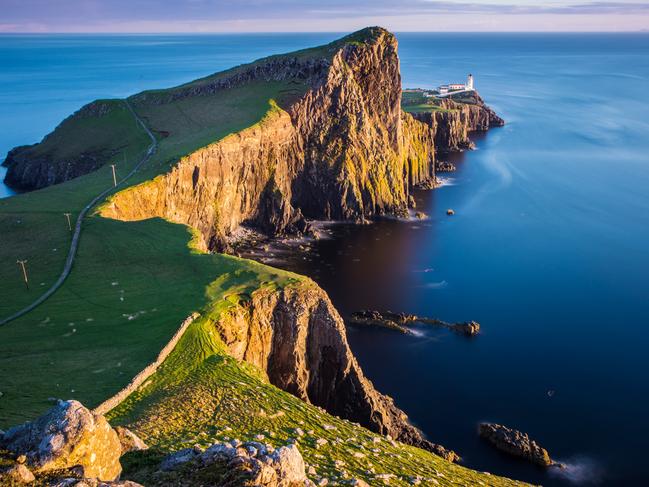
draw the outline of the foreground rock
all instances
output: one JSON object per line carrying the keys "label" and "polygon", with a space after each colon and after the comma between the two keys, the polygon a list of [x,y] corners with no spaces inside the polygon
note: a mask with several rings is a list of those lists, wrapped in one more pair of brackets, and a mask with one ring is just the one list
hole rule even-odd
{"label": "foreground rock", "polygon": [[117,433],[121,446],[122,450],[122,454],[132,451],[139,451],[146,450],[149,448],[144,441],[140,439],[137,435],[128,429],[122,426],[115,427],[115,432]]}
{"label": "foreground rock", "polygon": [[49,487],[145,487],[140,484],[132,481],[101,481],[94,478],[71,478],[63,478],[55,481],[49,484]]}
{"label": "foreground rock", "polygon": [[33,474],[28,468],[21,464],[18,463],[0,472],[0,485],[18,485],[31,483],[35,480],[35,476]]}
{"label": "foreground rock", "polygon": [[[310,487],[316,485],[307,477],[304,461],[296,445],[283,446],[277,449],[259,442],[247,442],[242,444],[235,440],[230,443],[216,443],[205,450],[198,448],[190,448],[173,453],[164,458],[159,468],[164,472],[182,471],[184,475],[189,476],[197,475],[205,479],[205,474],[213,465],[218,464],[225,466],[225,478],[215,478],[208,481],[216,482],[220,485],[246,485],[264,487]],[[186,483],[193,480],[185,478]]]}
{"label": "foreground rock", "polygon": [[480,323],[473,321],[454,323],[449,323],[435,318],[421,317],[416,315],[404,313],[395,313],[390,311],[384,312],[373,310],[362,310],[351,314],[350,323],[357,325],[377,326],[396,330],[410,335],[414,332],[407,326],[416,322],[434,325],[444,327],[465,336],[474,336],[478,334],[480,330]]}
{"label": "foreground rock", "polygon": [[9,429],[0,440],[0,446],[17,456],[25,455],[26,466],[35,473],[79,467],[81,476],[107,481],[116,480],[122,471],[119,460],[122,451],[118,436],[103,416],[94,414],[78,402],[73,401],[61,401],[37,420]]}
{"label": "foreground rock", "polygon": [[548,467],[554,464],[549,455],[548,451],[540,446],[525,433],[494,423],[481,423],[479,426],[479,435],[487,440],[498,449],[514,456],[520,457],[540,466]]}

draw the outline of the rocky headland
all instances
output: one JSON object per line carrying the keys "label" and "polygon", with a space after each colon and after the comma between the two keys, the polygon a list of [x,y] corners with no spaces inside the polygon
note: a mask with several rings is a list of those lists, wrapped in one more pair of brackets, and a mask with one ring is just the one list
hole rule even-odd
{"label": "rocky headland", "polygon": [[[307,87],[302,94],[281,103],[271,101],[265,117],[257,123],[186,154],[157,177],[117,193],[99,209],[102,217],[128,221],[159,217],[189,226],[196,231],[195,245],[204,251],[229,251],[232,238],[244,225],[270,236],[310,233],[309,220],[340,220],[363,221],[382,215],[407,215],[412,205],[412,188],[434,183],[437,153],[471,148],[469,133],[504,123],[477,95],[466,101],[445,100],[443,110],[427,113],[407,113],[401,109],[401,80],[396,38],[382,28],[368,28],[313,54],[297,53],[274,57],[232,70],[198,85],[183,86],[163,95],[146,92],[128,99],[136,113],[148,104],[166,105],[190,98],[217,94],[253,82],[296,82]],[[460,458],[453,452],[426,440],[388,396],[379,393],[365,376],[348,346],[344,323],[324,291],[308,279],[292,286],[256,290],[213,323],[230,354],[263,370],[272,384],[329,412],[405,443],[423,448],[454,462]],[[79,404],[68,403],[48,413],[47,418],[6,433],[2,439],[3,447],[17,454],[26,451],[27,466],[37,474],[49,462],[67,469],[70,457],[84,462],[94,449],[84,446],[70,450],[61,450],[66,434],[49,438],[56,455],[41,453],[37,442],[47,424],[68,424],[67,416],[72,414],[83,432],[88,428],[102,432],[102,440],[117,445],[132,437],[111,428],[100,415],[86,414]],[[39,145],[15,148],[6,159],[8,184],[25,189],[34,189],[65,181],[95,170],[115,154],[114,146],[58,157],[58,152],[47,149],[57,137],[56,131]],[[477,323],[450,324],[435,319],[379,314],[357,318],[402,326],[413,320],[447,327],[470,336],[480,331]],[[113,454],[97,468],[92,462],[78,475],[114,481],[122,468]],[[89,105],[61,124],[67,126],[87,117],[103,117],[124,107],[105,108],[102,102]],[[246,470],[258,472],[256,461],[235,460]],[[272,454],[265,453],[261,463],[274,462]],[[96,440],[92,436],[78,441],[82,445]],[[197,461],[197,455],[187,453],[188,461]],[[271,470],[261,469],[262,473],[272,478]],[[159,135],[163,127],[151,127]]]}

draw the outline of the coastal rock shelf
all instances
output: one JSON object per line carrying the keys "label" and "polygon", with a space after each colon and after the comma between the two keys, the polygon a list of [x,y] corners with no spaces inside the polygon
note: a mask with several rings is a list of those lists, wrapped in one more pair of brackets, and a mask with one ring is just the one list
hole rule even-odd
{"label": "coastal rock shelf", "polygon": [[551,459],[547,450],[539,445],[525,433],[519,431],[499,424],[491,423],[481,423],[479,426],[479,435],[488,441],[498,449],[511,455],[523,458],[537,465],[544,467],[548,467],[554,465],[561,466]]}
{"label": "coastal rock shelf", "polygon": [[376,326],[396,330],[403,333],[412,334],[413,332],[408,326],[415,323],[420,323],[443,327],[465,336],[474,336],[478,334],[480,330],[480,324],[474,321],[455,323],[449,323],[435,318],[421,317],[416,315],[403,313],[383,312],[372,310],[363,310],[351,314],[350,323],[355,325]]}

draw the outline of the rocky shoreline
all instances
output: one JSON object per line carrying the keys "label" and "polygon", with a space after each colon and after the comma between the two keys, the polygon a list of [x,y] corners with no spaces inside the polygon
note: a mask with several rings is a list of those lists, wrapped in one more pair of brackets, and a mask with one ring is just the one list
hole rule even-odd
{"label": "rocky shoreline", "polygon": [[467,337],[473,337],[480,333],[480,324],[474,321],[451,323],[435,318],[425,317],[421,317],[413,314],[401,313],[395,313],[390,311],[382,312],[374,310],[362,310],[350,314],[349,323],[354,325],[382,327],[395,330],[405,334],[413,334],[413,330],[408,326],[417,323],[421,323],[446,328],[454,332]]}

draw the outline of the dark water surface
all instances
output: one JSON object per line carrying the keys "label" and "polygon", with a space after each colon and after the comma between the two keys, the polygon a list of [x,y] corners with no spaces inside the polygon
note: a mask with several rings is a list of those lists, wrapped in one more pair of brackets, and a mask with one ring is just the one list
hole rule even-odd
{"label": "dark water surface", "polygon": [[[337,225],[331,228],[335,238],[315,242],[313,254],[297,254],[283,265],[311,276],[325,288],[343,314],[362,308],[389,309],[459,321],[472,319],[481,322],[483,333],[473,340],[424,327],[416,338],[384,330],[349,329],[349,341],[367,375],[402,408],[434,440],[458,451],[471,467],[547,485],[585,484],[649,485],[649,464],[645,461],[649,431],[649,199],[649,35],[533,35],[399,34],[403,86],[433,86],[474,74],[479,92],[509,123],[475,139],[479,150],[453,156],[458,168],[448,185],[433,192],[416,193],[418,204],[431,218],[423,222],[381,221],[373,225]],[[37,140],[70,112],[92,98],[125,95],[146,88],[168,86],[267,54],[308,46],[337,37],[332,35],[78,37],[0,36],[0,85],[0,151]],[[475,425],[482,420],[496,421],[529,432],[559,460],[572,465],[563,478],[499,454],[477,438]],[[456,210],[453,218],[445,215],[447,207]]]}

